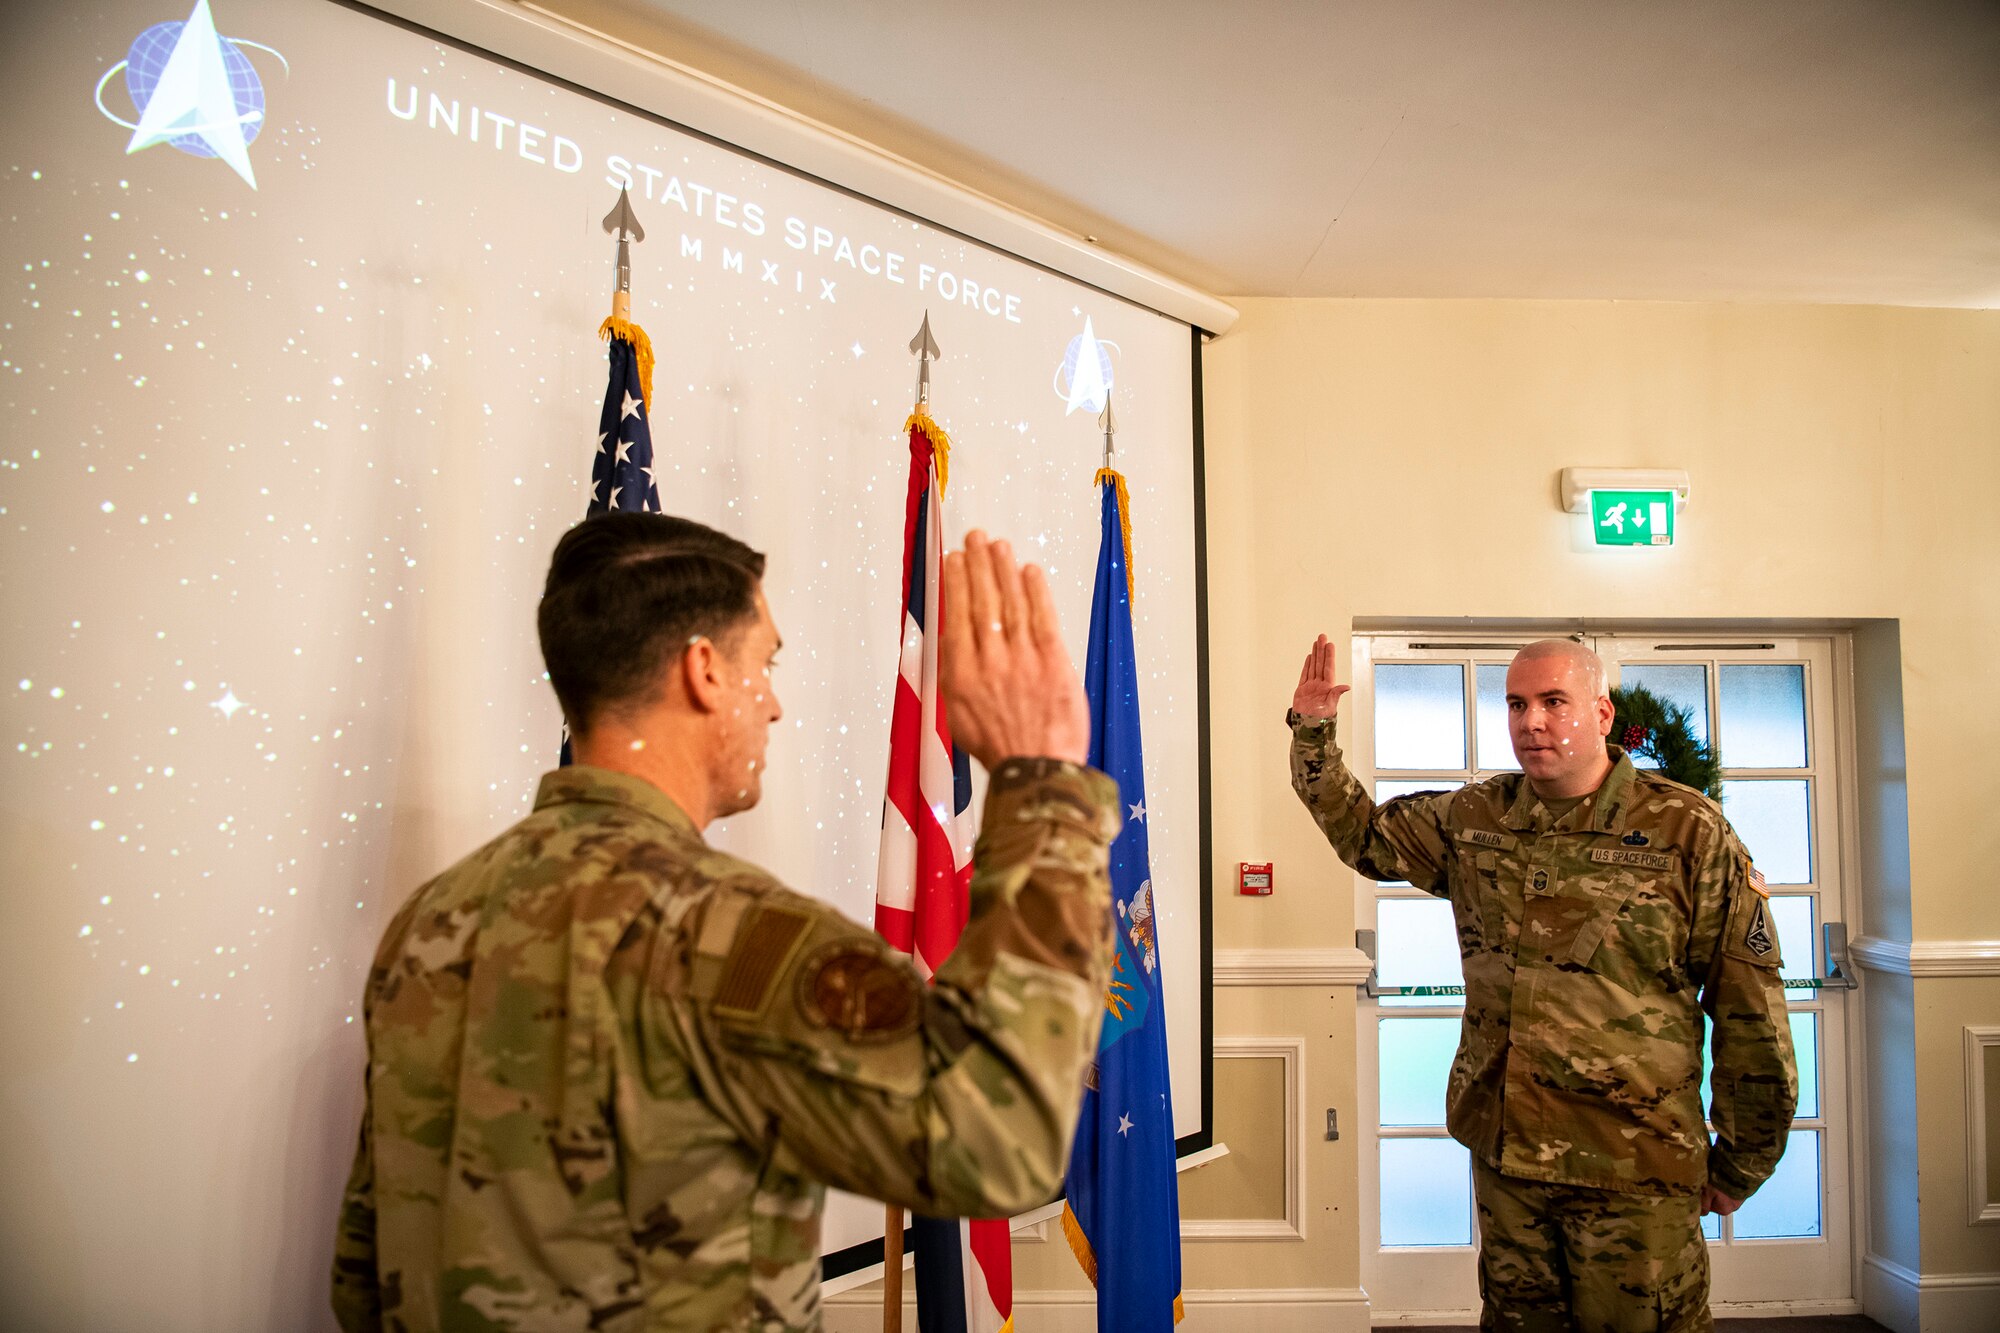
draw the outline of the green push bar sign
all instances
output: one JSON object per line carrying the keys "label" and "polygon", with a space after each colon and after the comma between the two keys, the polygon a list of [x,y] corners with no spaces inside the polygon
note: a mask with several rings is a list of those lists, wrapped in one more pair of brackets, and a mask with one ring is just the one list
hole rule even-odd
{"label": "green push bar sign", "polygon": [[1592,521],[1595,544],[1599,546],[1670,546],[1674,541],[1674,494],[1672,490],[1594,490],[1590,492]]}

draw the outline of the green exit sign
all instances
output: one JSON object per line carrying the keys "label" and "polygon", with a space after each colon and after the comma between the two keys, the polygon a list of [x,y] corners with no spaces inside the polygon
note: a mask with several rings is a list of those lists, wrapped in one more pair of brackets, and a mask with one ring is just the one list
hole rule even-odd
{"label": "green exit sign", "polygon": [[1673,543],[1675,494],[1671,489],[1655,490],[1594,490],[1590,492],[1592,526],[1595,544],[1599,546],[1669,546]]}

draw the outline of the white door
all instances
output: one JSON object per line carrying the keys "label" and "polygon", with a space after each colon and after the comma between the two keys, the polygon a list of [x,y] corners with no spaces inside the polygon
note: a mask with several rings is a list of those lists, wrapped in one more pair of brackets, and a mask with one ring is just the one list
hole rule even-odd
{"label": "white door", "polygon": [[[1717,1307],[1853,1310],[1844,993],[1818,986],[1821,925],[1841,919],[1832,643],[1825,639],[1679,638],[1623,634],[1591,636],[1615,683],[1639,684],[1688,709],[1698,735],[1720,744],[1725,808],[1769,884],[1785,962],[1801,1085],[1797,1123],[1778,1173],[1732,1219],[1707,1218]],[[1379,1323],[1463,1318],[1477,1310],[1476,1235],[1467,1153],[1444,1132],[1444,1090],[1463,1006],[1456,938],[1448,906],[1407,885],[1378,885],[1357,877],[1357,927],[1376,932],[1379,999],[1364,995],[1358,1007],[1363,1122],[1371,1125],[1375,1143],[1361,1153],[1365,1284]],[[1413,791],[1443,789],[1515,769],[1503,703],[1505,668],[1520,639],[1421,636],[1356,636],[1353,709],[1343,733],[1350,764],[1378,799]]]}

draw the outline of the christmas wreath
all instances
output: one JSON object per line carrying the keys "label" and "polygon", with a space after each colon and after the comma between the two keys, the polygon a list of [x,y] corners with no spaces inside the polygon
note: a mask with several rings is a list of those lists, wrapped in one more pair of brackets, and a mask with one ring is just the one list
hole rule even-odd
{"label": "christmas wreath", "polygon": [[1643,758],[1656,762],[1663,776],[1708,795],[1712,799],[1721,800],[1721,766],[1713,748],[1695,736],[1689,709],[1656,696],[1642,686],[1613,687],[1608,693],[1615,710],[1610,740],[1623,748],[1636,761]]}

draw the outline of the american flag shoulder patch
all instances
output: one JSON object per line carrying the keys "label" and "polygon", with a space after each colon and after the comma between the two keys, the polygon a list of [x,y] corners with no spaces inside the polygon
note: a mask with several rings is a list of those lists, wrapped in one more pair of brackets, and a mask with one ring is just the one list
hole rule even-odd
{"label": "american flag shoulder patch", "polygon": [[781,975],[805,936],[812,918],[809,913],[795,908],[766,904],[759,906],[738,930],[724,966],[713,1004],[717,1013],[750,1019],[761,1014],[768,1003],[776,979]]}

